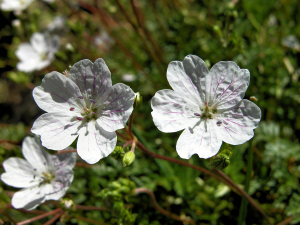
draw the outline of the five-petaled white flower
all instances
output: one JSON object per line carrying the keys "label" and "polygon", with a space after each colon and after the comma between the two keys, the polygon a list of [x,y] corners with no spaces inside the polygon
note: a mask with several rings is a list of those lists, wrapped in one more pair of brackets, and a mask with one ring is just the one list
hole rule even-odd
{"label": "five-petaled white flower", "polygon": [[115,149],[117,138],[115,131],[124,127],[133,109],[133,104],[135,95],[131,88],[124,84],[119,83],[112,86],[111,78],[111,74],[103,59],[97,59],[94,64],[89,60],[85,59],[78,62],[73,65],[67,77],[57,72],[52,72],[46,75],[42,81],[41,86],[35,88],[33,92],[33,96],[38,106],[48,113],[41,115],[34,123],[31,131],[36,134],[41,135],[42,145],[50,149],[57,150],[62,150],[71,144],[78,135],[77,150],[79,156],[87,162],[91,164],[98,162],[102,158],[107,156]]}
{"label": "five-petaled white flower", "polygon": [[59,46],[59,36],[55,35],[51,37],[46,33],[45,34],[41,33],[34,33],[30,39],[30,43],[21,43],[16,51],[16,55],[21,61],[17,64],[17,68],[19,71],[30,72],[36,70],[40,70],[50,65],[54,58],[54,53],[58,50]]}
{"label": "five-petaled white flower", "polygon": [[63,197],[70,185],[73,179],[73,173],[72,169],[75,165],[76,161],[76,153],[67,153],[56,155],[51,155],[46,152],[41,145],[39,140],[36,138],[26,137],[23,142],[22,148],[22,152],[26,160],[16,157],[12,157],[4,161],[3,164],[5,171],[1,176],[1,180],[8,185],[19,188],[25,188],[13,194],[12,201],[13,208],[23,208],[27,210],[31,210],[35,208],[46,200],[58,200]]}
{"label": "five-petaled white flower", "polygon": [[[2,0],[2,2],[0,2],[0,9],[4,11],[10,11],[23,10],[27,8],[34,0]],[[42,0],[49,3],[55,2],[54,1],[56,0]]]}
{"label": "five-petaled white flower", "polygon": [[167,71],[167,78],[173,90],[161,90],[156,93],[151,102],[153,120],[158,129],[164,132],[176,132],[185,129],[179,138],[176,145],[176,149],[180,157],[187,159],[196,153],[202,158],[208,158],[214,156],[218,152],[223,141],[229,144],[236,145],[241,144],[252,138],[254,134],[253,130],[257,127],[261,117],[261,109],[249,100],[242,100],[248,87],[250,79],[250,74],[248,70],[239,68],[234,62],[220,62],[214,65],[209,71],[204,61],[198,57],[193,55],[187,55],[183,61],[172,61],[169,65]]}

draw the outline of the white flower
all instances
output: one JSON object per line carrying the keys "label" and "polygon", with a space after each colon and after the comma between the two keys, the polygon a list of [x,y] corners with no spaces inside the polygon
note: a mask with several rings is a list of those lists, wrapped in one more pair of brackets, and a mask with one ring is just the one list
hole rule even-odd
{"label": "white flower", "polygon": [[252,138],[254,134],[253,130],[257,127],[261,117],[261,111],[255,104],[247,100],[243,100],[245,92],[248,87],[250,79],[250,74],[248,70],[239,68],[234,62],[220,62],[214,65],[209,71],[204,61],[196,56],[190,55],[185,57],[184,62],[176,61],[172,61],[169,65],[167,71],[167,78],[173,90],[159,90],[151,100],[153,120],[158,129],[164,132],[175,132],[185,129],[180,136],[177,142],[176,149],[180,157],[185,159],[189,158],[196,153],[202,158],[210,158],[218,152],[223,141],[229,144],[236,145],[241,144]]}
{"label": "white flower", "polygon": [[2,0],[2,2],[0,4],[0,9],[4,11],[8,11],[23,10],[27,8],[34,0]]}
{"label": "white flower", "polygon": [[[2,0],[2,2],[0,2],[0,9],[4,11],[8,11],[23,10],[27,8],[34,0]],[[54,0],[44,0],[42,1],[50,3],[56,1]]]}
{"label": "white flower", "polygon": [[17,64],[17,68],[19,71],[30,72],[36,70],[40,70],[48,66],[53,61],[54,57],[54,53],[58,50],[59,46],[59,37],[55,35],[51,37],[47,34],[35,33],[31,36],[30,43],[21,43],[16,51],[16,55],[21,61]]}
{"label": "white flower", "polygon": [[30,210],[35,208],[46,200],[58,200],[63,197],[70,185],[73,179],[73,173],[72,169],[75,165],[76,159],[76,153],[67,153],[56,155],[49,155],[42,147],[39,140],[36,138],[26,137],[23,142],[22,148],[22,152],[26,160],[16,157],[12,157],[4,161],[3,164],[5,171],[1,176],[1,180],[8,185],[18,188],[24,188],[14,194],[12,200],[12,204],[14,208],[23,208],[27,210]]}
{"label": "white flower", "polygon": [[133,109],[133,104],[135,95],[131,88],[126,85],[119,83],[112,86],[111,78],[111,74],[103,59],[97,59],[94,64],[89,60],[85,59],[78,62],[73,65],[67,77],[57,72],[52,72],[46,75],[42,81],[41,86],[35,88],[33,92],[33,96],[38,106],[48,113],[41,115],[34,123],[31,131],[36,134],[41,135],[42,145],[50,149],[57,150],[61,150],[68,146],[79,136],[77,144],[77,151],[80,157],[90,164],[96,163],[102,158],[107,156],[114,150],[117,139],[115,131],[124,127]]}

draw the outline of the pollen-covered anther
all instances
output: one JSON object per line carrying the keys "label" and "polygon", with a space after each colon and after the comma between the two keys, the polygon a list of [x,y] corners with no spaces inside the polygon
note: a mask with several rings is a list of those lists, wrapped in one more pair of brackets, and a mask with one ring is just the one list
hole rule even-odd
{"label": "pollen-covered anther", "polygon": [[79,99],[83,99],[83,96],[78,96]]}
{"label": "pollen-covered anther", "polygon": [[84,119],[81,117],[77,117],[75,118],[79,121],[82,121]]}
{"label": "pollen-covered anther", "polygon": [[198,113],[194,113],[195,116],[200,116],[198,117],[202,116]]}
{"label": "pollen-covered anther", "polygon": [[72,107],[71,106],[70,111],[74,111],[75,109],[76,108]]}

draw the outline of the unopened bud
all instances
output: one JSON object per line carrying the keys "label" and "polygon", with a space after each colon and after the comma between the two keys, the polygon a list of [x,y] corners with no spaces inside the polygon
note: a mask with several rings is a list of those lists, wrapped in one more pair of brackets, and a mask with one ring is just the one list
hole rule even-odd
{"label": "unopened bud", "polygon": [[115,158],[115,159],[119,159],[124,157],[125,153],[123,148],[120,146],[116,146],[114,150],[111,154],[111,156]]}
{"label": "unopened bud", "polygon": [[231,148],[227,143],[223,143],[221,147],[220,151],[216,156],[212,157],[211,164],[211,168],[221,170],[227,167],[230,163],[230,158],[232,154],[231,149]]}
{"label": "unopened bud", "polygon": [[115,189],[113,190],[117,190],[123,186],[117,181],[114,181],[108,184],[108,188]]}
{"label": "unopened bud", "polygon": [[124,203],[122,201],[118,201],[114,203],[112,211],[112,215],[117,218],[120,218],[122,215],[124,208]]}
{"label": "unopened bud", "polygon": [[123,160],[123,167],[125,167],[130,166],[133,162],[135,158],[135,156],[134,152],[130,151],[128,152],[124,155],[122,162]]}
{"label": "unopened bud", "polygon": [[142,104],[143,99],[139,92],[137,92],[136,94],[135,92],[134,105],[134,110],[137,111],[140,107]]}
{"label": "unopened bud", "polygon": [[76,209],[75,205],[73,201],[73,200],[66,198],[64,198],[60,200],[60,204],[59,202],[61,208],[65,211],[75,211]]}
{"label": "unopened bud", "polygon": [[259,100],[254,96],[250,96],[250,100],[256,102]]}

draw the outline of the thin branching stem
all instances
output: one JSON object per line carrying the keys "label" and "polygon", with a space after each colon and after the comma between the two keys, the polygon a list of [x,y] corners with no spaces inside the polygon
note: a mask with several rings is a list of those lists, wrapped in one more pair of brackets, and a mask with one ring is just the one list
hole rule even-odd
{"label": "thin branching stem", "polygon": [[35,221],[51,215],[53,215],[62,211],[61,210],[59,207],[58,209],[56,209],[50,212],[45,213],[40,215],[27,220],[23,221],[19,223],[16,224],[18,225],[23,225],[31,223]]}
{"label": "thin branching stem", "polygon": [[172,219],[180,221],[186,223],[190,224],[194,224],[196,223],[192,220],[191,219],[189,220],[185,218],[185,219],[182,218],[177,215],[170,212],[160,207],[157,202],[154,193],[152,191],[146,188],[136,188],[134,191],[134,192],[136,195],[141,193],[145,193],[148,194],[151,199],[152,202],[156,210],[165,215],[172,218]]}
{"label": "thin branching stem", "polygon": [[66,213],[63,211],[57,214],[51,219],[46,223],[43,225],[51,225],[52,224],[58,219]]}

